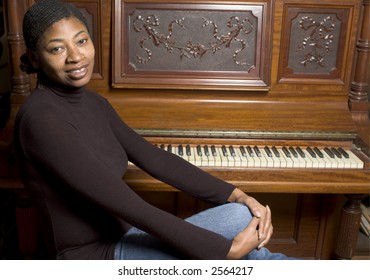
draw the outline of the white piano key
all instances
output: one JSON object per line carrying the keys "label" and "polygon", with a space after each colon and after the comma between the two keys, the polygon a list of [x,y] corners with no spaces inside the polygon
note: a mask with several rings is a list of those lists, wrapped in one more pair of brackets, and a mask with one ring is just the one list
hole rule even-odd
{"label": "white piano key", "polygon": [[243,156],[240,150],[241,149],[236,149],[236,151],[235,149],[236,153],[240,160],[240,166],[244,167],[248,166],[248,160],[246,156]]}
{"label": "white piano key", "polygon": [[204,146],[201,147],[202,153],[201,162],[201,166],[209,166],[209,157],[207,156],[205,151]]}
{"label": "white piano key", "polygon": [[264,149],[260,149],[262,154],[263,159],[264,157],[265,167],[273,167],[274,165],[273,159],[270,157],[268,155]]}
{"label": "white piano key", "polygon": [[279,164],[281,168],[286,168],[287,166],[287,161],[285,157],[283,155],[283,150],[281,148],[277,148],[278,153],[279,151],[280,157],[277,157],[278,160],[280,164]]}
{"label": "white piano key", "polygon": [[345,160],[344,162],[343,158],[341,158],[335,157],[336,162],[337,160],[337,165],[339,169],[345,168]]}
{"label": "white piano key", "polygon": [[324,158],[322,158],[325,163],[325,168],[337,168],[337,166],[336,161],[327,154],[324,150],[325,149],[320,149],[321,153],[322,151],[323,157]]}
{"label": "white piano key", "polygon": [[298,162],[297,167],[300,168],[306,168],[307,164],[306,160],[298,153],[298,159],[297,157]]}
{"label": "white piano key", "polygon": [[255,153],[253,157],[250,158],[254,161],[250,163],[253,165],[251,166],[256,167],[261,167],[261,162],[260,157],[258,157]]}
{"label": "white piano key", "polygon": [[194,155],[194,161],[196,166],[202,166],[202,156],[198,155],[197,147],[192,147],[192,152]]}
{"label": "white piano key", "polygon": [[221,155],[223,163],[227,164],[224,166],[234,167],[235,165],[234,158],[235,157],[231,156],[230,152],[226,146],[223,146],[219,148],[219,151]]}
{"label": "white piano key", "polygon": [[306,155],[304,159],[305,163],[305,167],[308,168],[313,168],[313,162],[307,153],[306,154]]}
{"label": "white piano key", "polygon": [[215,155],[214,156],[215,162],[215,166],[227,166],[227,161],[225,164],[225,160],[223,163],[222,157],[218,148],[214,148]]}
{"label": "white piano key", "polygon": [[259,158],[260,162],[260,167],[267,167],[268,163],[267,160],[264,155],[261,149],[261,155],[259,157],[257,156]]}
{"label": "white piano key", "polygon": [[[236,167],[240,167],[241,165],[241,160],[240,156],[237,151],[239,150],[235,147],[235,148],[233,147],[234,156],[233,154],[231,154],[231,150],[230,153],[232,157],[233,157],[234,162],[234,166]],[[228,149],[230,150],[230,148]]]}
{"label": "white piano key", "polygon": [[281,154],[281,156],[284,162],[284,167],[291,168],[293,168],[293,160],[289,157],[282,151]]}
{"label": "white piano key", "polygon": [[362,168],[364,167],[364,163],[351,151],[347,150],[346,151],[349,155],[349,159],[351,163],[351,168]]}
{"label": "white piano key", "polygon": [[293,156],[293,154],[291,154],[291,159],[293,163],[293,167],[295,168],[299,168],[301,167],[299,159]]}
{"label": "white piano key", "polygon": [[311,161],[312,165],[312,168],[319,168],[319,161],[317,160],[318,156],[314,157],[309,153],[306,153],[306,155],[307,159]]}

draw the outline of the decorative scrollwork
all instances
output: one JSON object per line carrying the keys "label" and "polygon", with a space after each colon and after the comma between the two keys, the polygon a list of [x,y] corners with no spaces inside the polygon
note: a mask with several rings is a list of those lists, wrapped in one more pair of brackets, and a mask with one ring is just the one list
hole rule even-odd
{"label": "decorative scrollwork", "polygon": [[[193,58],[195,59],[203,57],[205,54],[210,53],[214,54],[223,48],[231,48],[232,44],[238,44],[239,46],[234,52],[232,58],[235,64],[241,66],[247,66],[249,72],[254,66],[249,64],[246,58],[242,59],[237,58],[239,55],[248,45],[246,41],[245,36],[251,33],[254,28],[253,23],[247,18],[240,20],[239,17],[235,16],[230,17],[227,22],[227,27],[231,30],[225,35],[219,35],[217,23],[202,17],[203,23],[202,28],[212,27],[213,37],[215,40],[205,44],[198,42],[193,42],[190,38],[185,45],[181,45],[171,38],[175,30],[175,26],[185,29],[184,18],[172,20],[167,26],[168,34],[162,34],[156,29],[159,25],[159,18],[154,15],[150,15],[145,18],[139,14],[133,21],[133,30],[136,32],[142,32],[146,34],[139,42],[139,46],[146,52],[146,58],[139,55],[136,56],[138,64],[144,64],[149,62],[152,58],[153,53],[148,47],[146,43],[150,40],[156,48],[162,46],[167,52],[171,53],[175,50],[178,50],[180,54],[180,59],[187,58]],[[244,39],[240,36],[244,33]]]}
{"label": "decorative scrollwork", "polygon": [[334,36],[331,32],[335,29],[335,21],[333,17],[329,16],[325,17],[322,21],[318,22],[309,16],[303,16],[299,22],[299,27],[307,33],[303,40],[298,47],[298,51],[304,51],[304,58],[301,62],[306,68],[307,64],[315,64],[316,66],[323,67],[325,66],[325,53],[332,52],[331,46],[333,42]]}

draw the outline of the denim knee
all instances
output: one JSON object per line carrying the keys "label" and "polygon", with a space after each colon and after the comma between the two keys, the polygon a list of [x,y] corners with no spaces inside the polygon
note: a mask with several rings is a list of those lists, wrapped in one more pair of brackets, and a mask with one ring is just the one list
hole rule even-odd
{"label": "denim knee", "polygon": [[195,225],[214,232],[219,234],[230,240],[232,239],[250,223],[252,216],[250,212],[248,207],[242,204],[238,203],[229,203],[208,209],[204,211],[194,215],[185,220]]}
{"label": "denim knee", "polygon": [[244,204],[240,203],[229,203],[224,205],[226,209],[229,213],[231,215],[238,219],[240,219],[239,218],[243,220],[247,219],[249,223],[252,218],[252,215],[249,208]]}

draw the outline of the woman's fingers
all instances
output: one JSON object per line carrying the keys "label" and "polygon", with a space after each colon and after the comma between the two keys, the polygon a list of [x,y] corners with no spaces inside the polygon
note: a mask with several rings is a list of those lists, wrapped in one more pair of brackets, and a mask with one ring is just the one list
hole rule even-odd
{"label": "woman's fingers", "polygon": [[[262,247],[268,243],[273,233],[273,228],[271,218],[271,211],[268,205],[266,205],[266,211],[265,220],[263,224],[263,232],[259,228],[259,236],[261,236],[259,239],[261,243],[259,247],[259,248]],[[261,220],[260,227],[262,223],[262,221]]]}

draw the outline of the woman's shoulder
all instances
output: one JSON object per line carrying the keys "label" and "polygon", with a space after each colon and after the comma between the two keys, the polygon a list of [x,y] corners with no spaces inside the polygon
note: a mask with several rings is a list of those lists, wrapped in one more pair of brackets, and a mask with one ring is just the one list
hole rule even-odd
{"label": "woman's shoulder", "polygon": [[[50,94],[47,89],[35,89],[26,99],[19,110],[17,118],[36,118],[39,120],[45,119],[48,116],[54,116],[63,115],[63,108],[52,98],[51,98]],[[60,112],[60,114],[57,113]]]}
{"label": "woman's shoulder", "polygon": [[22,108],[27,109],[35,108],[40,109],[45,108],[45,109],[51,106],[57,106],[56,102],[53,102],[53,98],[50,98],[50,93],[48,89],[44,88],[35,88],[30,94],[22,105]]}

